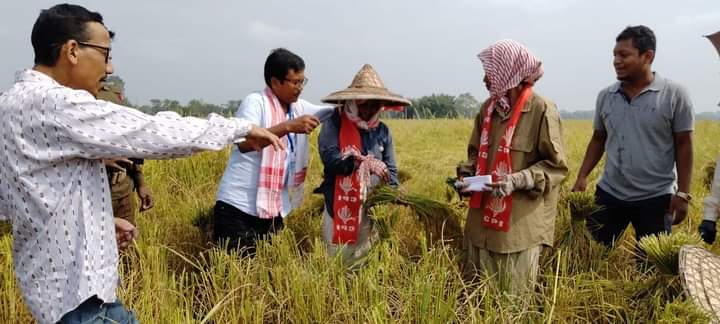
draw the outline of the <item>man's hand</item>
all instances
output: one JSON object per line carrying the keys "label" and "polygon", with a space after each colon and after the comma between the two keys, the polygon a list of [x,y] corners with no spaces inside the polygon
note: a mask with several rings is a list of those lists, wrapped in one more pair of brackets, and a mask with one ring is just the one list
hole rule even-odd
{"label": "man's hand", "polygon": [[118,158],[116,159],[104,159],[103,162],[105,164],[106,168],[110,169],[111,171],[120,172],[125,172],[128,168],[134,164],[132,161],[126,158]]}
{"label": "man's hand", "polygon": [[700,235],[705,242],[709,244],[713,244],[716,238],[716,222],[708,220],[703,220],[698,229]]}
{"label": "man's hand", "polygon": [[258,151],[262,149],[266,146],[271,145],[277,150],[284,150],[285,147],[281,141],[276,135],[264,128],[256,127],[258,126],[253,125],[251,129],[248,133],[245,138],[247,142],[253,150]]}
{"label": "man's hand", "polygon": [[527,183],[532,179],[526,179],[526,174],[527,172],[527,177],[531,177],[527,170],[513,173],[501,178],[496,182],[486,184],[486,188],[492,190],[493,195],[497,197],[505,197],[511,195],[515,190],[522,189],[527,189],[531,187],[533,183]]}
{"label": "man's hand", "polygon": [[669,212],[674,215],[673,224],[674,225],[680,224],[686,217],[688,212],[688,201],[676,195],[675,194],[672,198],[670,207]]}
{"label": "man's hand", "polygon": [[137,193],[140,200],[141,201],[140,212],[143,212],[150,209],[154,206],[154,200],[150,190],[148,186],[143,184],[137,188]]}
{"label": "man's hand", "polygon": [[390,181],[390,173],[388,168],[386,167],[377,171],[376,174],[382,181],[386,183]]}
{"label": "man's hand", "polygon": [[573,186],[571,191],[574,192],[584,192],[587,188],[587,178],[578,176],[574,185]]}
{"label": "man's hand", "polygon": [[303,115],[291,120],[287,122],[287,128],[288,132],[293,133],[310,134],[317,126],[321,125],[319,119],[314,116],[310,115]]}
{"label": "man's hand", "polygon": [[124,249],[128,247],[138,236],[139,232],[136,227],[126,220],[116,217],[114,219],[116,235],[116,239],[117,245],[119,249]]}
{"label": "man's hand", "polygon": [[459,195],[461,197],[468,197],[472,195],[472,192],[468,191],[469,184],[464,182],[464,177],[462,176],[458,176],[458,177],[452,184],[453,187]]}
{"label": "man's hand", "polygon": [[505,197],[511,195],[515,188],[513,182],[506,178],[503,178],[498,181],[486,184],[486,188],[490,190],[494,196],[499,197]]}

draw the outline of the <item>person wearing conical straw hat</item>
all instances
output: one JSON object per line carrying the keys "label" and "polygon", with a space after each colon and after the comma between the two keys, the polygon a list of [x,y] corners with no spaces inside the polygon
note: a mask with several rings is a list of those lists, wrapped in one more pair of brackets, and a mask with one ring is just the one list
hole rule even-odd
{"label": "person wearing conical straw hat", "polygon": [[539,258],[542,246],[552,246],[559,186],[568,173],[563,143],[560,116],[555,104],[534,92],[532,87],[543,74],[542,62],[524,46],[512,40],[501,40],[482,50],[478,56],[485,71],[484,82],[490,94],[476,118],[468,147],[468,160],[458,166],[458,177],[491,175],[493,181],[482,191],[472,191],[465,232],[467,258],[464,271],[469,280],[482,273],[496,279],[502,289],[513,295],[523,295],[531,290],[536,280],[539,268]]}
{"label": "person wearing conical straw hat", "polygon": [[381,182],[394,186],[398,186],[397,169],[393,140],[388,127],[378,119],[382,110],[401,110],[411,102],[399,95],[389,91],[371,65],[366,64],[359,71],[348,88],[333,93],[321,100],[326,103],[338,104],[337,108],[332,116],[323,122],[318,141],[319,151],[324,168],[324,181],[316,191],[324,194],[325,202],[325,210],[323,220],[323,239],[331,256],[341,255],[344,263],[351,264],[360,259],[368,252],[376,235],[372,221],[362,206],[370,189]]}

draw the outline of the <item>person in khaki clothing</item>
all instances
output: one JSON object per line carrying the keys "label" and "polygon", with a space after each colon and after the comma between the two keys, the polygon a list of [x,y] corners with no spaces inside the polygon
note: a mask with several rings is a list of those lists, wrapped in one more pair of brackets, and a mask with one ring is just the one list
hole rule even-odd
{"label": "person in khaki clothing", "polygon": [[459,178],[477,175],[491,175],[493,182],[486,187],[487,191],[467,193],[471,195],[469,212],[465,228],[465,240],[467,251],[465,270],[466,276],[474,276],[480,273],[495,277],[501,288],[513,295],[521,295],[530,291],[536,280],[539,268],[539,258],[542,246],[552,246],[559,187],[568,172],[563,144],[560,116],[555,104],[532,91],[532,86],[543,74],[541,61],[522,45],[512,40],[502,40],[485,49],[478,55],[485,70],[484,83],[491,94],[476,117],[468,148],[468,161],[461,163],[457,169]]}
{"label": "person in khaki clothing", "polygon": [[[135,226],[135,201],[132,196],[132,192],[136,191],[141,203],[140,212],[151,209],[154,205],[154,201],[149,187],[146,185],[142,169],[143,159],[131,159],[121,158],[113,160],[105,160],[105,162],[111,194],[113,213],[114,217],[123,218]],[[122,84],[118,82],[106,82],[102,89],[98,94],[97,99],[108,101],[117,104],[122,104],[124,100],[124,89]]]}

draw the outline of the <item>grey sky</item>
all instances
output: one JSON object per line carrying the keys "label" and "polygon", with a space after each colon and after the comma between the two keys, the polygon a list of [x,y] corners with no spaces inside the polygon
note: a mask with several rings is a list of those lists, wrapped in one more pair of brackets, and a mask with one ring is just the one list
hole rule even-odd
{"label": "grey sky", "polygon": [[[498,39],[511,38],[525,44],[541,58],[545,65],[545,75],[536,86],[537,91],[554,100],[563,110],[593,110],[597,91],[613,82],[612,51],[615,36],[627,25],[646,24],[655,31],[658,41],[655,71],[689,88],[697,111],[713,111],[720,100],[720,61],[711,44],[700,36],[720,30],[720,6],[717,0],[658,1],[500,0],[462,0],[448,1],[410,0],[228,1],[213,0],[199,1],[104,1],[96,0],[75,2],[103,14],[107,26],[118,33],[112,49],[115,72],[127,82],[127,95],[134,103],[146,103],[153,98],[172,98],[185,102],[194,98],[221,104],[231,99],[241,99],[247,94],[264,86],[262,71],[264,59],[272,48],[284,46],[302,56],[307,63],[306,75],[310,80],[302,97],[315,102],[328,93],[346,87],[362,64],[369,63],[375,67],[389,88],[408,97],[417,97],[434,93],[458,94],[469,91],[480,100],[487,95],[482,82],[482,67],[475,54]],[[14,71],[32,66],[31,28],[40,10],[57,3],[49,1],[0,0],[0,42],[4,47],[0,72],[0,89],[13,83]]]}

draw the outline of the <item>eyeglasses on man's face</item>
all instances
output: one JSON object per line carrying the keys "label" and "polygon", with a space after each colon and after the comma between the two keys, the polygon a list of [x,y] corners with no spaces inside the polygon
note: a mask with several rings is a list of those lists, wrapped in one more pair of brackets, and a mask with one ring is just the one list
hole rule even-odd
{"label": "eyeglasses on man's face", "polygon": [[299,79],[295,80],[287,79],[284,80],[292,85],[297,88],[298,87],[305,86],[309,81],[309,79],[307,78],[302,78],[304,79]]}
{"label": "eyeglasses on man's face", "polygon": [[79,45],[92,48],[105,55],[105,64],[108,64],[110,60],[110,53],[111,49],[112,48],[99,45],[89,43],[85,42],[78,42]]}

